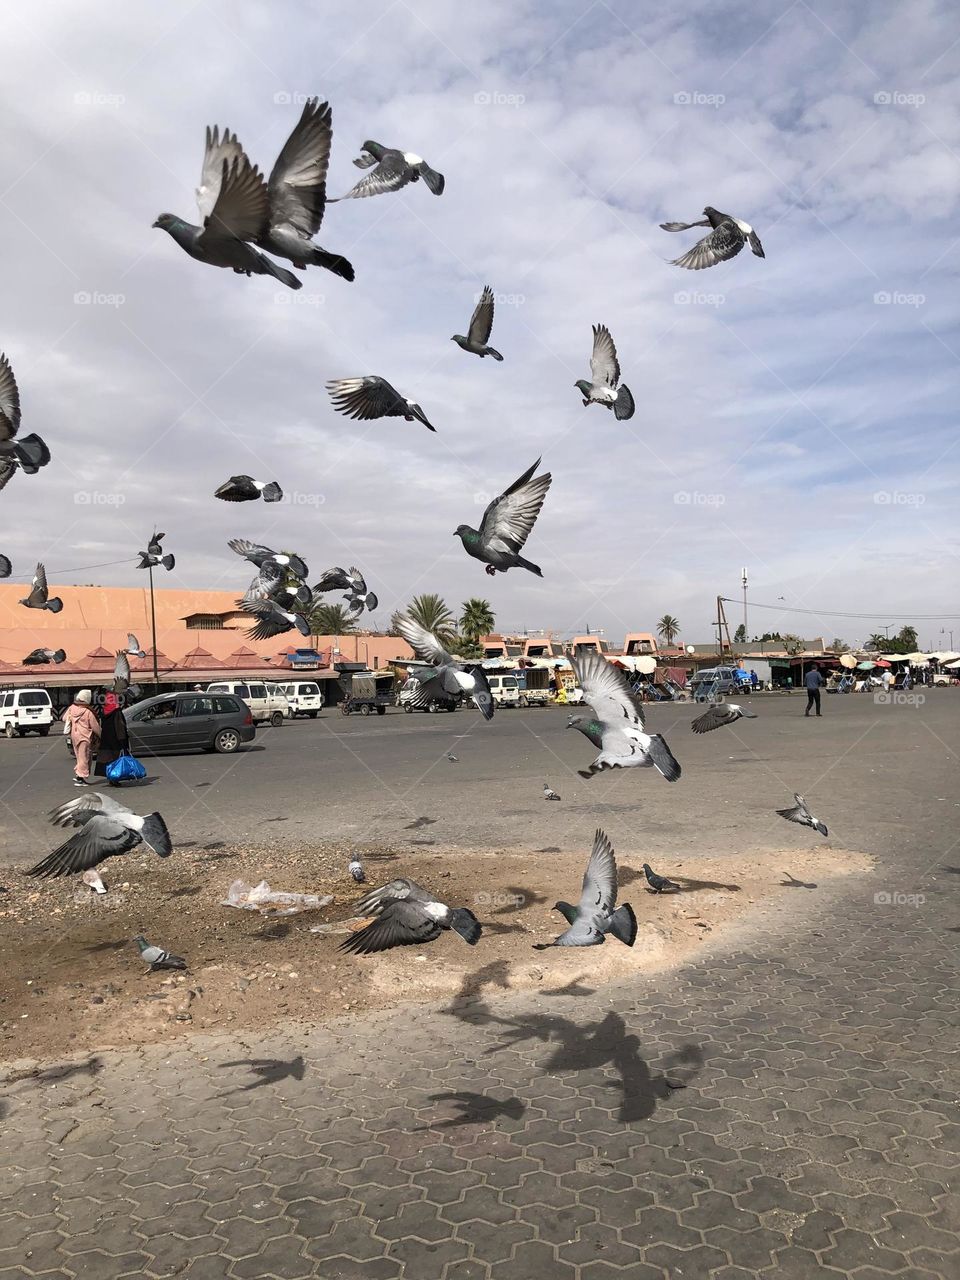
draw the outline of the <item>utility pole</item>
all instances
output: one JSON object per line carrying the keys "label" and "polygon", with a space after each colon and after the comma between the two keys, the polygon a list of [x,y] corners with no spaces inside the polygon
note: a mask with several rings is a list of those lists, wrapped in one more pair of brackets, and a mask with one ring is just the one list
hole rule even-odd
{"label": "utility pole", "polygon": [[151,613],[151,626],[153,661],[153,680],[156,687],[159,683],[158,670],[157,645],[154,592],[153,571],[152,564],[148,566]]}
{"label": "utility pole", "polygon": [[743,618],[744,638],[746,641],[748,624],[747,590],[748,586],[748,571],[746,567],[741,567],[741,575],[743,598]]}

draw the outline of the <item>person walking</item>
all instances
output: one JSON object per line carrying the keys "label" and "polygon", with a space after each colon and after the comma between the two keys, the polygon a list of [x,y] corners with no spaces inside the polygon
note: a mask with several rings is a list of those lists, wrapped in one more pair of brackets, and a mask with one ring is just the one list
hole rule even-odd
{"label": "person walking", "polygon": [[752,668],[749,673],[750,677],[750,683],[752,691],[756,691],[758,688],[760,683],[758,673]]}
{"label": "person walking", "polygon": [[[106,776],[107,766],[127,751],[129,747],[129,737],[126,723],[118,696],[114,692],[110,691],[105,694],[100,714],[100,737],[95,772],[96,776]],[[120,787],[120,782],[108,778],[109,786]]]}
{"label": "person walking", "polygon": [[807,692],[807,704],[805,716],[809,717],[811,709],[815,707],[817,717],[821,717],[821,695],[820,690],[824,680],[818,667],[813,665],[805,677],[804,682]]}
{"label": "person walking", "polygon": [[80,787],[88,787],[91,763],[96,746],[100,738],[100,725],[92,708],[92,691],[88,689],[80,689],[64,715],[65,732],[69,734],[75,757],[74,778],[74,785]]}

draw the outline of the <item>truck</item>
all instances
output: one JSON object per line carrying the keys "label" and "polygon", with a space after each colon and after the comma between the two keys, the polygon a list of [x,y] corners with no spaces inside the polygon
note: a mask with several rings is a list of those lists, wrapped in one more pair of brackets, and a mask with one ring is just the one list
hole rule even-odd
{"label": "truck", "polygon": [[393,672],[376,672],[367,670],[361,671],[343,672],[338,679],[345,696],[341,704],[341,715],[348,716],[355,713],[367,716],[374,712],[378,715],[385,715],[388,707],[394,705],[394,695],[395,679]]}
{"label": "truck", "polygon": [[552,699],[552,691],[550,685],[551,672],[547,668],[538,666],[518,668],[513,674],[517,677],[519,692],[519,706],[524,707],[546,707]]}

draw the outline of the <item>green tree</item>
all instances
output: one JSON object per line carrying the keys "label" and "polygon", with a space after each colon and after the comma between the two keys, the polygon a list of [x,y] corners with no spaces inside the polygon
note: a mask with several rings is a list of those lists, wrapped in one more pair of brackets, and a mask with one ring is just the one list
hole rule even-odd
{"label": "green tree", "polygon": [[678,619],[670,614],[664,614],[657,624],[657,633],[667,646],[672,646],[681,629]]}
{"label": "green tree", "polygon": [[797,653],[801,650],[802,646],[801,638],[793,634],[788,634],[782,637],[784,648],[788,655],[793,655]]}
{"label": "green tree", "polygon": [[835,637],[832,641],[829,647],[832,651],[839,654],[848,652],[850,647],[845,641],[838,637]]}
{"label": "green tree", "polygon": [[879,633],[874,633],[866,640],[866,648],[871,651],[884,652],[888,651],[888,642],[887,638]]}
{"label": "green tree", "polygon": [[737,628],[734,634],[734,643],[746,643],[747,637],[746,628],[744,624],[740,624]]}
{"label": "green tree", "polygon": [[406,612],[417,623],[435,634],[440,641],[445,644],[452,643],[456,634],[454,617],[443,599],[438,594],[426,593],[413,598]]}
{"label": "green tree", "polygon": [[475,646],[481,637],[491,633],[495,624],[495,617],[492,611],[489,601],[477,598],[470,598],[462,603],[461,607],[460,628],[463,636]]}
{"label": "green tree", "polygon": [[911,626],[905,626],[901,630],[896,638],[900,647],[898,651],[902,653],[909,653],[917,650],[918,640],[917,630]]}
{"label": "green tree", "polygon": [[319,604],[308,616],[308,622],[314,635],[331,635],[335,636],[351,634],[357,632],[356,616],[350,613],[345,606],[333,604]]}

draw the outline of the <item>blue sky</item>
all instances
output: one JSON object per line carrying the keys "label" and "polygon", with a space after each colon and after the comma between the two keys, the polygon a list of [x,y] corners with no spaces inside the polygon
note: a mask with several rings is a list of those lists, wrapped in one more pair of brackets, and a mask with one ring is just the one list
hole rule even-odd
{"label": "blue sky", "polygon": [[[502,627],[649,629],[664,611],[679,616],[685,640],[708,640],[715,594],[738,594],[740,565],[749,566],[754,599],[823,611],[815,617],[755,612],[751,632],[769,627],[861,639],[876,627],[828,612],[930,614],[957,609],[957,280],[960,119],[949,7],[935,4],[795,4],[685,4],[679,12],[629,4],[183,4],[20,7],[8,16],[0,162],[0,233],[6,246],[1,344],[18,372],[26,429],[46,437],[55,460],[38,478],[17,476],[0,497],[0,544],[22,577],[39,557],[52,568],[131,558],[156,523],[167,530],[180,586],[245,587],[248,574],[224,544],[239,535],[302,551],[315,574],[332,563],[359,563],[382,601],[381,622],[418,591],[489,598]],[[339,195],[358,177],[351,163],[365,137],[421,153],[448,181],[440,200],[419,184],[394,195],[330,206],[317,240],[354,260],[355,285],[312,269],[298,294],[195,264],[150,223],[164,209],[192,218],[206,124],[229,125],[267,171],[310,93],[331,100],[335,130],[328,190]],[[541,453],[555,480],[527,552],[546,574],[487,578],[450,535]],[[697,234],[666,235],[659,221],[696,219],[708,203],[754,224],[767,251],[694,274],[669,265]],[[421,403],[439,432],[396,421],[357,425],[333,413],[323,386],[329,378],[379,372]],[[591,323],[610,326],[638,412],[626,425],[599,408],[584,409],[572,383],[588,371]],[[492,341],[506,356],[502,366],[475,360],[452,345],[485,282],[500,298]],[[296,500],[272,508],[215,503],[211,491],[234,471],[277,480]],[[137,584],[133,563],[65,576],[64,581]],[[922,643],[939,642],[940,621],[919,624]]]}

